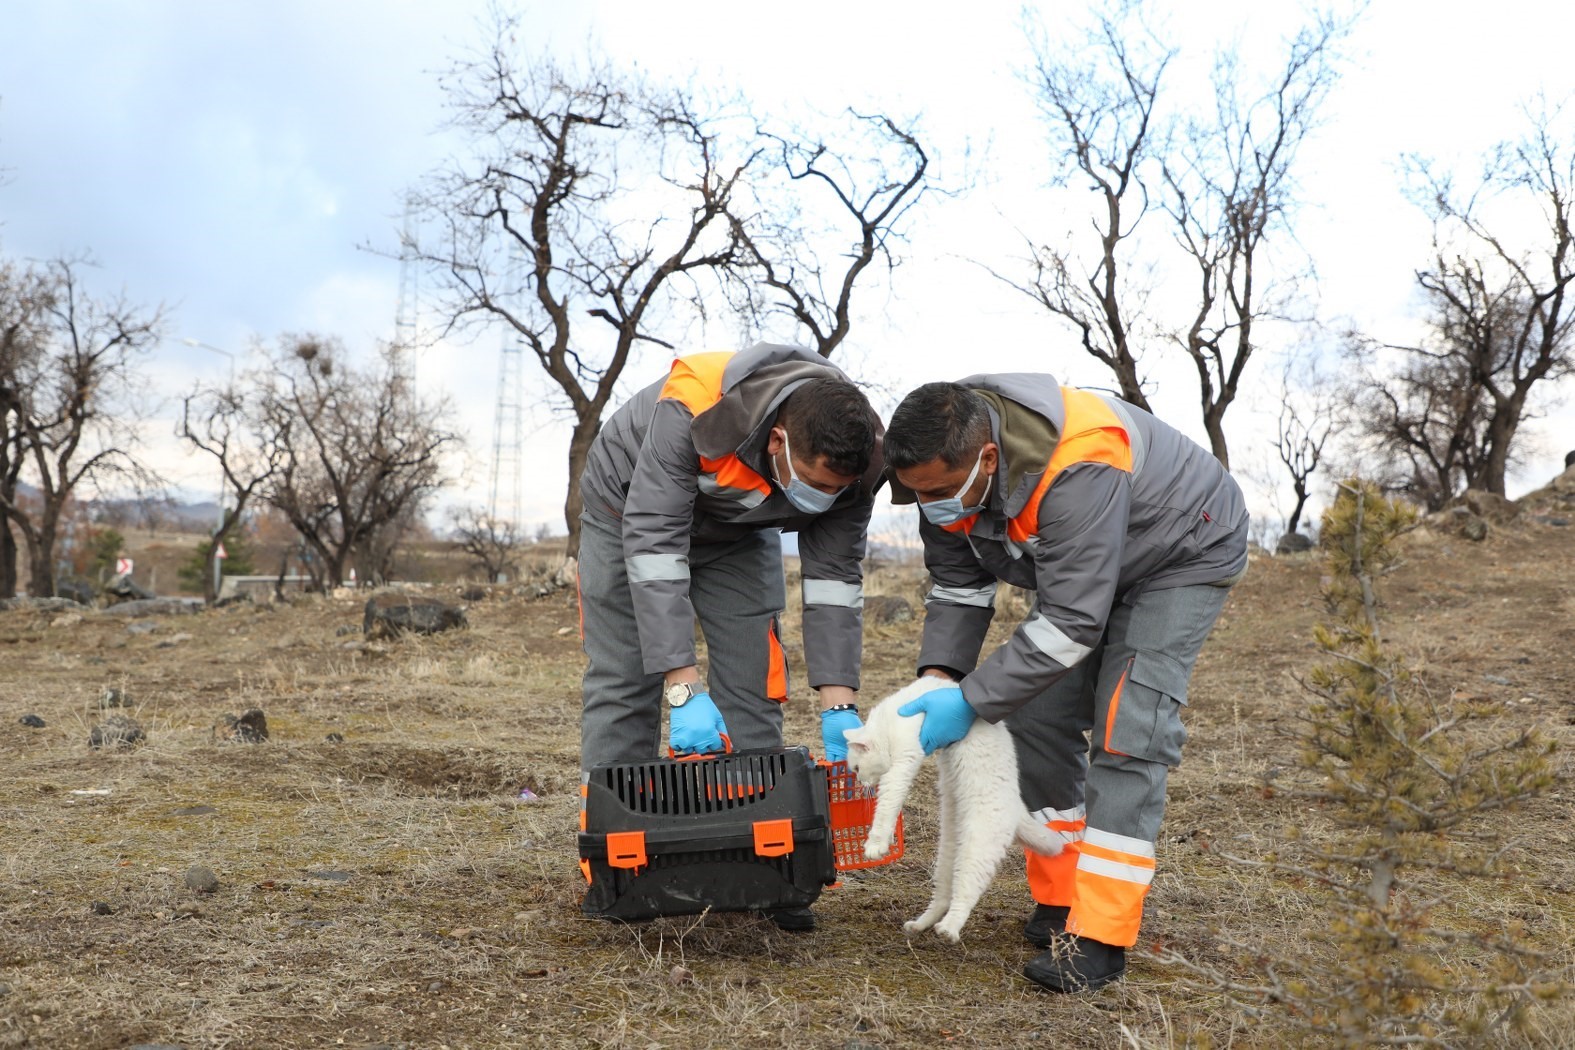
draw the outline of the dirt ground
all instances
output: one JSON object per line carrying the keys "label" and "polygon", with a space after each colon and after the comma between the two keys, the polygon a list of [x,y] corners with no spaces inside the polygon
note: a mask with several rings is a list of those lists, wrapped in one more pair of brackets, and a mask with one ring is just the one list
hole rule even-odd
{"label": "dirt ground", "polygon": [[[573,592],[535,599],[501,592],[470,605],[468,630],[373,642],[357,634],[365,594],[145,619],[23,610],[0,612],[0,1048],[221,1047],[931,1047],[1275,1046],[1293,1041],[1273,1020],[1257,1021],[1150,954],[1163,948],[1247,977],[1259,963],[1233,955],[1226,941],[1255,939],[1287,950],[1330,918],[1281,883],[1221,860],[1220,853],[1262,854],[1275,834],[1313,817],[1261,788],[1265,771],[1295,762],[1289,731],[1310,697],[1295,680],[1317,661],[1311,631],[1322,614],[1317,555],[1257,556],[1204,652],[1193,682],[1186,761],[1175,773],[1143,935],[1125,981],[1091,997],[1049,997],[1019,976],[1033,950],[1019,933],[1028,906],[1020,858],[1009,859],[958,944],[904,938],[899,924],[923,909],[936,826],[932,791],[921,781],[907,811],[908,854],[892,866],[851,874],[820,898],[818,931],[790,935],[751,915],[721,914],[627,926],[582,918],[576,854],[579,643]],[[1488,924],[1517,919],[1554,966],[1575,962],[1575,834],[1570,821],[1569,744],[1575,735],[1575,528],[1522,518],[1477,543],[1421,530],[1389,590],[1388,631],[1435,691],[1501,702],[1501,730],[1534,723],[1562,742],[1559,786],[1508,817],[1516,877],[1464,894],[1458,904]],[[866,628],[866,696],[882,696],[910,679],[919,628],[912,622]],[[131,750],[92,750],[87,740],[109,687],[119,689],[148,739]],[[1575,1008],[1566,1000],[1537,1009],[1521,1046],[1575,1047]],[[215,742],[214,723],[253,707],[265,711],[271,739],[256,745]],[[869,591],[918,599],[920,570],[898,566],[872,572]],[[788,708],[788,741],[820,749],[809,696],[801,689]],[[187,888],[188,869],[202,865],[218,877],[212,893]],[[1016,597],[997,619],[999,638],[1025,610]]]}

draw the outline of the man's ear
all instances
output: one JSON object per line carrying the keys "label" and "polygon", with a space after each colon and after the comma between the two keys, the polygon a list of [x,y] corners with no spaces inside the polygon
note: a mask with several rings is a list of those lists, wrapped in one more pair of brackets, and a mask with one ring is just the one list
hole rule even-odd
{"label": "man's ear", "polygon": [[999,464],[999,446],[993,442],[987,442],[983,447],[981,454],[981,472],[987,476],[995,473]]}
{"label": "man's ear", "polygon": [[769,431],[765,450],[768,455],[774,456],[780,453],[784,448],[785,428],[778,426],[772,426]]}

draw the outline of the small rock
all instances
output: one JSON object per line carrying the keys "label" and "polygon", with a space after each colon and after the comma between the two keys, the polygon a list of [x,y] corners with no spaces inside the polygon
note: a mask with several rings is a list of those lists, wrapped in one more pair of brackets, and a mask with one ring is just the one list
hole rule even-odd
{"label": "small rock", "polygon": [[73,627],[79,624],[83,621],[82,615],[75,613],[66,613],[51,621],[50,627],[54,629],[61,629]]}
{"label": "small rock", "polygon": [[1510,679],[1498,675],[1488,674],[1483,675],[1484,680],[1490,683],[1503,686],[1507,686],[1511,684]]}
{"label": "small rock", "polygon": [[357,634],[361,633],[362,629],[361,625],[353,624],[344,624],[336,628],[335,634],[340,637],[351,634]]}
{"label": "small rock", "polygon": [[460,593],[460,598],[465,601],[470,602],[479,602],[485,600],[489,597],[489,592],[485,587],[478,585],[471,585],[464,588]]}
{"label": "small rock", "polygon": [[555,633],[560,637],[567,636],[576,629],[569,626],[560,627]]}
{"label": "small rock", "polygon": [[129,748],[146,740],[146,735],[138,722],[126,716],[116,714],[90,729],[89,743],[92,748]]}
{"label": "small rock", "polygon": [[219,883],[218,877],[212,870],[203,865],[193,865],[186,870],[185,877],[185,883],[188,888],[198,893],[211,893],[217,890]]}
{"label": "small rock", "polygon": [[680,986],[694,983],[694,975],[692,971],[681,965],[674,965],[668,974],[668,980],[671,985]]}
{"label": "small rock", "polygon": [[1275,553],[1279,555],[1304,552],[1313,549],[1314,543],[1311,538],[1300,532],[1290,532],[1282,535],[1276,543]]}
{"label": "small rock", "polygon": [[254,744],[268,741],[269,732],[264,711],[254,708],[244,712],[239,716],[225,715],[211,728],[210,737],[214,742],[225,743]]}
{"label": "small rock", "polygon": [[325,740],[332,743],[340,743],[344,742],[345,738],[341,733],[335,732],[331,732],[326,735]]}
{"label": "small rock", "polygon": [[433,634],[465,626],[467,622],[464,610],[437,599],[398,592],[384,592],[369,598],[364,608],[363,634],[370,639],[392,638],[404,633]]}
{"label": "small rock", "polygon": [[170,648],[191,640],[194,637],[188,633],[180,632],[168,638],[160,640],[155,646],[162,649]]}
{"label": "small rock", "polygon": [[216,808],[208,805],[195,805],[193,806],[178,808],[170,813],[171,816],[191,816],[212,814],[217,812]]}
{"label": "small rock", "polygon": [[176,906],[173,913],[175,918],[199,918],[203,916],[203,911],[200,905],[191,902],[187,902]]}
{"label": "small rock", "polygon": [[38,715],[33,713],[22,715],[19,721],[20,724],[31,728],[44,728],[46,724],[45,720]]}
{"label": "small rock", "polygon": [[161,626],[158,622],[149,620],[138,620],[127,624],[125,629],[128,634],[139,635],[152,633],[158,630]]}
{"label": "small rock", "polygon": [[106,916],[113,914],[113,907],[106,902],[100,901],[94,901],[90,907],[91,913],[95,915]]}
{"label": "small rock", "polygon": [[113,687],[106,687],[99,698],[99,709],[109,709],[130,706],[127,702],[123,690]]}
{"label": "small rock", "polygon": [[441,991],[444,987],[444,982],[440,981],[431,981],[427,986],[427,991],[435,993]]}

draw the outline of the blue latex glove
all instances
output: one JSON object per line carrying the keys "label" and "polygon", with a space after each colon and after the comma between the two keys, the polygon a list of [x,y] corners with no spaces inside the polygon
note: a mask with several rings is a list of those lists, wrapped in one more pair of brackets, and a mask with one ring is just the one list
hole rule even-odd
{"label": "blue latex glove", "polygon": [[723,718],[708,693],[698,693],[680,707],[670,707],[669,745],[676,755],[706,754],[724,751],[723,735],[727,732]]}
{"label": "blue latex glove", "polygon": [[845,761],[847,754],[847,742],[844,731],[860,729],[862,724],[855,710],[836,710],[820,712],[825,759],[829,762]]}
{"label": "blue latex glove", "polygon": [[924,715],[920,730],[920,743],[926,755],[957,742],[964,737],[977,717],[976,713],[966,700],[959,686],[949,686],[934,689],[900,707],[897,713],[902,716]]}

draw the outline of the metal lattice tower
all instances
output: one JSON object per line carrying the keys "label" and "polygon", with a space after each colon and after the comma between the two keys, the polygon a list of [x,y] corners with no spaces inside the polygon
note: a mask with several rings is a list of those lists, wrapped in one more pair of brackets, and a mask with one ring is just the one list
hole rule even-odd
{"label": "metal lattice tower", "polygon": [[400,274],[393,343],[390,349],[390,367],[402,391],[408,394],[414,390],[417,340],[419,336],[419,292],[416,242],[413,230],[414,197],[407,195],[400,244]]}
{"label": "metal lattice tower", "polygon": [[[493,521],[510,523],[523,528],[522,483],[521,479],[524,431],[524,355],[520,336],[505,324],[500,344],[497,395],[494,420],[492,466],[489,491],[488,514]],[[523,263],[517,250],[510,253],[507,281],[519,273]]]}

